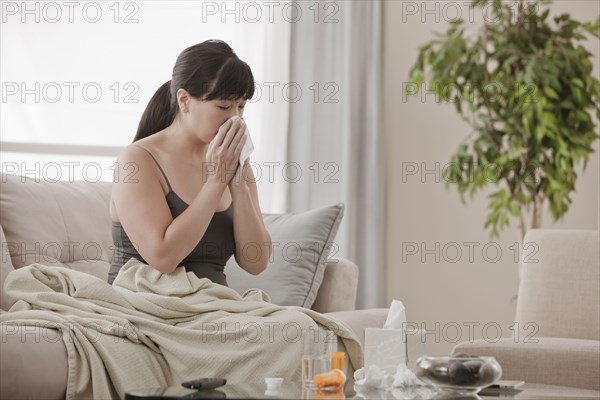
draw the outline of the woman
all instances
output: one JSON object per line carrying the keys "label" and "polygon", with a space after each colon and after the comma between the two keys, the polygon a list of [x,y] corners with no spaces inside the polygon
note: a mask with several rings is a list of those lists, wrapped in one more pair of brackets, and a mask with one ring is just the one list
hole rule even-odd
{"label": "woman", "polygon": [[254,79],[249,66],[238,58],[232,49],[223,41],[209,40],[186,49],[179,55],[173,70],[172,79],[161,86],[151,99],[141,119],[133,143],[122,150],[118,156],[110,205],[115,252],[107,281],[112,284],[123,264],[133,257],[164,273],[172,273],[178,266],[219,284],[227,285],[224,269],[226,261],[233,255],[240,266],[255,276],[265,269],[272,250],[271,239],[263,223],[254,175],[247,159],[243,169],[239,163],[241,150],[246,140],[246,128],[242,117],[246,101],[254,94]]}

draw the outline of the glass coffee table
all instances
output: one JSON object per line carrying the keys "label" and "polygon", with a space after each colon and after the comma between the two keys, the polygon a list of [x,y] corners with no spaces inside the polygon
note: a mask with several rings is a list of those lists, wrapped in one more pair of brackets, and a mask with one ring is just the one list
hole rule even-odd
{"label": "glass coffee table", "polygon": [[483,390],[479,394],[468,397],[462,396],[458,397],[426,387],[414,387],[403,389],[396,388],[387,391],[370,389],[355,391],[353,384],[347,383],[342,391],[325,391],[307,388],[300,383],[284,382],[278,390],[268,390],[265,384],[256,383],[240,384],[229,384],[212,390],[200,391],[179,387],[169,387],[165,388],[132,390],[127,392],[125,396],[125,400],[142,400],[159,399],[163,400],[188,399],[281,399],[331,400],[344,399],[367,400],[444,399],[531,399],[600,399],[600,391],[527,383],[515,390]]}
{"label": "glass coffee table", "polygon": [[165,388],[133,390],[126,392],[125,400],[138,400],[159,399],[163,400],[178,399],[340,399],[351,398],[352,393],[347,392],[349,389],[334,391],[323,391],[304,387],[302,383],[284,382],[278,389],[268,389],[266,384],[255,383],[241,384],[227,384],[218,388],[210,390],[194,390],[181,387],[169,387]]}

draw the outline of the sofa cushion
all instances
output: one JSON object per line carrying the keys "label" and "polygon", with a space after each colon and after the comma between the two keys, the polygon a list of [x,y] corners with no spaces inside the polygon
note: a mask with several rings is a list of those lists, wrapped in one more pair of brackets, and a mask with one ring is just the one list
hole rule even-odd
{"label": "sofa cushion", "polygon": [[344,203],[298,213],[276,214],[263,214],[263,220],[273,242],[273,251],[268,265],[265,271],[256,276],[245,271],[237,264],[234,257],[229,260],[225,269],[229,286],[241,293],[250,288],[258,288],[268,293],[274,304],[285,306],[298,306],[310,308],[315,300],[319,288],[323,279],[326,262],[343,216]]}
{"label": "sofa cushion", "polygon": [[113,253],[110,226],[109,201],[112,182],[64,181],[48,181],[37,178],[14,175],[2,174],[2,190],[0,194],[0,224],[3,228],[14,268],[19,268],[34,263],[71,268],[92,274],[105,280]]}

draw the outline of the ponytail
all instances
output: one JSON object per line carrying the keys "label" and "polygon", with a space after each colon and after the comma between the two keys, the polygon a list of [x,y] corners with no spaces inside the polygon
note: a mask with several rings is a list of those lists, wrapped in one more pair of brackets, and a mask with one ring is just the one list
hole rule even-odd
{"label": "ponytail", "polygon": [[158,89],[151,99],[144,112],[139,123],[134,142],[143,138],[149,136],[166,128],[173,122],[176,112],[176,108],[171,100],[171,79],[161,86]]}

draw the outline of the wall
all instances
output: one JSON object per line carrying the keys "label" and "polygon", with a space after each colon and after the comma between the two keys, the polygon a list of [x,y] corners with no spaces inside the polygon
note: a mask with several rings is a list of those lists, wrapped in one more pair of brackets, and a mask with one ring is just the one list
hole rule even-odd
{"label": "wall", "polygon": [[[501,235],[501,240],[492,241],[483,226],[487,212],[486,193],[480,193],[464,206],[454,185],[446,189],[441,172],[460,142],[469,134],[469,128],[456,113],[453,106],[437,104],[432,94],[421,101],[417,98],[403,100],[402,87],[416,58],[418,46],[432,38],[432,31],[446,31],[448,24],[443,17],[454,19],[459,5],[466,18],[470,18],[462,2],[433,2],[384,1],[384,128],[386,139],[387,173],[387,193],[386,264],[387,300],[400,299],[406,306],[408,320],[421,324],[429,330],[427,350],[430,354],[449,354],[456,342],[485,336],[489,341],[500,336],[510,336],[516,304],[513,298],[518,289],[517,262],[519,246],[515,246],[518,236],[514,221]],[[543,216],[543,227],[548,228],[569,228],[598,229],[599,180],[598,141],[585,173],[580,174],[570,211],[562,222],[553,223],[547,211]],[[587,1],[559,1],[554,4],[553,13],[569,12],[578,19],[590,20],[600,14],[600,3]],[[598,40],[593,39],[586,46],[594,53],[596,74],[600,65]],[[421,175],[424,170],[434,170],[438,171]],[[418,167],[417,174],[411,175],[413,167]]]}

